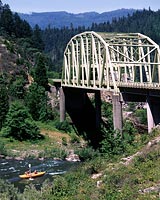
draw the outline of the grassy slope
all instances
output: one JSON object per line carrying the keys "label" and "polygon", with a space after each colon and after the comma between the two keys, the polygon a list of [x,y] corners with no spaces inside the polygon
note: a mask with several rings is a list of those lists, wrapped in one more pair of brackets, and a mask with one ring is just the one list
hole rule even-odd
{"label": "grassy slope", "polygon": [[[63,183],[61,190],[66,192],[62,199],[85,199],[118,200],[127,200],[134,199],[143,200],[160,199],[159,195],[160,187],[160,172],[159,168],[160,158],[160,138],[159,135],[156,139],[152,140],[148,143],[137,153],[132,156],[126,158],[113,160],[112,157],[109,161],[105,159],[99,158],[96,159],[84,164],[82,168],[71,174],[66,174],[65,179],[63,179]],[[93,179],[93,174],[98,176]],[[68,191],[65,185],[66,183],[69,189]]]}
{"label": "grassy slope", "polygon": [[[54,184],[46,187],[50,190],[50,187],[54,188],[54,192],[55,199],[58,198],[62,200],[65,199],[84,199],[93,199],[108,200],[112,199],[119,200],[128,200],[133,199],[144,200],[159,199],[160,183],[160,172],[159,168],[160,158],[160,133],[157,132],[155,137],[151,136],[145,142],[141,148],[137,144],[137,151],[132,155],[123,159],[123,155],[115,158],[110,157],[110,160],[103,158],[97,158],[90,161],[86,162],[79,168],[74,172],[68,173],[64,176],[59,177],[55,178]],[[54,130],[48,130],[43,128],[40,132],[46,136],[46,140],[37,143],[21,142],[12,141],[12,142],[5,141],[6,147],[11,154],[17,156],[27,155],[30,156],[49,156],[45,153],[49,152],[49,154],[53,156],[52,152],[53,149],[62,148],[66,150],[71,148],[70,139],[69,135],[64,133],[59,132]],[[68,142],[67,146],[62,145],[62,137],[66,137]],[[47,190],[42,192],[42,196],[49,192]],[[48,200],[53,198],[53,194],[48,196]],[[93,178],[93,175],[97,175],[97,178]],[[100,181],[100,186],[97,187],[97,185]],[[39,198],[36,195],[35,198]],[[61,195],[60,198],[57,196]]]}
{"label": "grassy slope", "polygon": [[[41,132],[41,134],[45,136],[45,139],[40,141],[36,141],[30,142],[24,141],[22,142],[11,139],[1,138],[1,141],[5,144],[5,148],[7,152],[7,155],[13,157],[18,157],[22,158],[27,157],[39,157],[58,156],[58,151],[57,152],[57,156],[55,152],[53,155],[53,150],[54,152],[56,148],[58,150],[62,149],[65,151],[70,147],[70,137],[68,134],[59,132],[57,131],[53,131],[42,129]],[[63,146],[62,143],[63,138],[66,138],[67,144],[66,146]]]}

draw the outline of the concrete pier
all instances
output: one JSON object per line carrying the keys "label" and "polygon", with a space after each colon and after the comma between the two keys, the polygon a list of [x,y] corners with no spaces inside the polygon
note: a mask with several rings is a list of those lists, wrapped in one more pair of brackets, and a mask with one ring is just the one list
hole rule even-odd
{"label": "concrete pier", "polygon": [[152,97],[147,97],[147,113],[148,129],[148,133],[150,133],[154,127],[160,123],[160,98]]}
{"label": "concrete pier", "polygon": [[115,130],[119,130],[122,131],[122,120],[123,122],[122,115],[122,104],[120,94],[113,94],[112,98],[113,110],[113,120],[114,128]]}
{"label": "concrete pier", "polygon": [[63,122],[65,119],[66,112],[65,107],[65,95],[62,87],[59,88],[60,98],[60,122]]}

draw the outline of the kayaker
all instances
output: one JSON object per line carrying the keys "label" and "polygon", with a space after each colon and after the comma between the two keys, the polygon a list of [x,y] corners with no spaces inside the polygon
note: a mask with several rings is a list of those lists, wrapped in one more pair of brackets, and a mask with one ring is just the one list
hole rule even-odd
{"label": "kayaker", "polygon": [[31,173],[30,172],[29,170],[25,172],[26,175]]}

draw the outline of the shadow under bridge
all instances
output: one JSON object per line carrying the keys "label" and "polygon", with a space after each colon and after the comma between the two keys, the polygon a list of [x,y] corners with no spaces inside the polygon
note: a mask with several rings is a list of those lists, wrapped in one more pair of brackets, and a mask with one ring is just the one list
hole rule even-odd
{"label": "shadow under bridge", "polygon": [[[61,98],[60,102],[60,110],[64,113],[64,110],[62,111],[61,109],[63,108],[69,115],[75,127],[78,134],[84,136],[94,147],[98,147],[97,146],[102,139],[102,134],[100,128],[101,118],[100,103],[101,105],[100,95],[100,91],[95,91],[91,90],[91,91],[85,89],[79,88],[67,87],[63,87],[63,89],[60,89],[60,94]],[[65,117],[61,116],[62,117],[61,121],[63,121]],[[93,103],[91,99],[93,99],[94,103]],[[65,108],[64,109],[64,104],[65,104]],[[93,97],[89,97],[89,95],[91,96]]]}

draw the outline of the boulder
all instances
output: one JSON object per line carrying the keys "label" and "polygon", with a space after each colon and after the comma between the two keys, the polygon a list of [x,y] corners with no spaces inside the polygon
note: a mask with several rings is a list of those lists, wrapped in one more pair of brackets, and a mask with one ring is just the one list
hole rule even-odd
{"label": "boulder", "polygon": [[80,160],[78,155],[74,153],[74,152],[72,149],[69,153],[69,155],[64,159],[71,162],[79,162]]}

